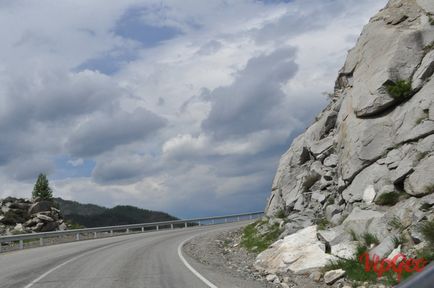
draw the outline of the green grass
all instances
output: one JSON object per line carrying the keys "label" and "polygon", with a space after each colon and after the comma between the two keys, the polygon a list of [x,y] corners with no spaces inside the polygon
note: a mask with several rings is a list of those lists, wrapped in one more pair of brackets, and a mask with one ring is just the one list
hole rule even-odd
{"label": "green grass", "polygon": [[389,226],[400,231],[404,230],[405,228],[402,224],[401,220],[398,217],[394,216],[388,223]]}
{"label": "green grass", "polygon": [[269,227],[269,232],[264,235],[260,235],[257,230],[257,224],[264,225],[268,225],[267,222],[258,221],[249,225],[247,225],[244,229],[242,238],[241,245],[251,252],[255,252],[259,253],[267,249],[270,245],[276,241],[282,232],[277,223]]}
{"label": "green grass", "polygon": [[327,198],[327,202],[330,206],[331,205],[335,204],[335,199],[334,198],[330,196],[330,197]]}
{"label": "green grass", "polygon": [[396,235],[392,237],[393,245],[394,243],[394,248],[396,248],[400,245],[403,245],[406,241],[405,237],[401,234],[396,236]]}
{"label": "green grass", "polygon": [[377,245],[379,244],[379,240],[378,239],[374,234],[367,232],[361,235],[364,243],[368,246],[368,247],[372,245],[372,244]]}
{"label": "green grass", "polygon": [[[334,261],[330,261],[323,269],[323,273],[324,272],[332,270],[341,269],[345,270],[347,279],[352,281],[353,287],[357,287],[361,285],[365,282],[372,284],[377,283],[381,283],[386,285],[390,287],[398,284],[397,275],[392,269],[384,273],[383,277],[379,279],[377,274],[372,268],[368,271],[366,271],[365,266],[365,259],[360,259],[359,257],[368,251],[367,247],[359,245],[354,256],[350,259],[339,259]],[[418,272],[409,273],[403,270],[401,281]],[[420,255],[427,259],[426,254]],[[372,262],[369,263],[372,265]]]}
{"label": "green grass", "polygon": [[430,25],[434,25],[434,18],[431,16],[427,16],[429,17],[429,21]]}
{"label": "green grass", "polygon": [[276,213],[276,217],[282,219],[284,219],[286,217],[285,212],[283,209],[281,209]]}
{"label": "green grass", "polygon": [[397,81],[386,85],[386,88],[390,96],[395,99],[400,100],[401,100],[410,96],[412,91],[411,85],[411,81],[405,80],[399,80]]}
{"label": "green grass", "polygon": [[427,194],[429,194],[434,193],[434,184],[430,185],[429,185],[424,188],[424,192]]}
{"label": "green grass", "polygon": [[418,152],[416,155],[417,162],[418,161],[420,161],[424,158],[430,153],[426,152]]}
{"label": "green grass", "polygon": [[432,43],[424,47],[424,52],[427,53],[434,49],[434,40]]}
{"label": "green grass", "polygon": [[434,220],[430,221],[427,221],[423,223],[419,226],[419,230],[427,241],[432,245],[434,245]]}
{"label": "green grass", "polygon": [[354,258],[348,259],[339,259],[334,261],[330,261],[324,268],[323,270],[326,271],[341,269],[345,270],[347,279],[354,281],[376,283],[377,281],[377,274],[371,270],[372,271],[366,272],[365,267],[363,262],[359,262],[357,254]]}
{"label": "green grass", "polygon": [[428,204],[430,203],[425,202],[423,203],[422,204],[419,209],[424,212],[427,212],[431,209],[432,205]]}
{"label": "green grass", "polygon": [[400,193],[393,192],[390,192],[382,194],[375,200],[375,204],[385,206],[392,206],[396,204],[399,200],[400,195],[398,194]]}
{"label": "green grass", "polygon": [[325,218],[318,218],[313,221],[315,225],[316,224],[317,225],[317,229],[320,230],[325,230],[328,226],[331,223]]}
{"label": "green grass", "polygon": [[349,235],[350,234],[353,241],[359,241],[358,237],[355,231],[351,229],[351,230],[348,231]]}

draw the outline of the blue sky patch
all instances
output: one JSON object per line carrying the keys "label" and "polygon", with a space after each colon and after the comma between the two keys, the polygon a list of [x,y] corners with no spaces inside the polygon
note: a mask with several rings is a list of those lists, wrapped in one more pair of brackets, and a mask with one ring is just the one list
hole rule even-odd
{"label": "blue sky patch", "polygon": [[152,47],[157,45],[161,42],[173,38],[183,33],[178,29],[173,27],[154,25],[144,22],[142,18],[143,9],[135,7],[136,8],[129,9],[119,21],[114,29],[114,33],[125,38],[131,39],[139,42],[145,47]]}
{"label": "blue sky patch", "polygon": [[61,155],[55,159],[55,163],[56,167],[55,172],[51,177],[55,180],[60,180],[68,178],[86,177],[90,177],[92,172],[95,167],[96,163],[94,160],[83,160],[82,164],[74,166],[71,162],[73,159],[65,155]]}

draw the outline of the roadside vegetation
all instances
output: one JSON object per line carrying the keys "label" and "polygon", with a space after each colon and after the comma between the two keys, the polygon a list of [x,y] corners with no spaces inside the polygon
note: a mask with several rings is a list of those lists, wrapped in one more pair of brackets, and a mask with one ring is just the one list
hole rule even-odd
{"label": "roadside vegetation", "polygon": [[[379,242],[376,236],[370,233],[364,233],[359,236],[353,231],[349,231],[354,241],[359,241],[355,254],[349,259],[340,259],[330,262],[323,268],[323,272],[339,269],[345,270],[346,274],[346,278],[352,282],[354,286],[362,285],[365,281],[371,284],[382,284],[388,287],[393,286],[403,281],[407,278],[418,272],[415,271],[409,272],[405,269],[402,270],[401,279],[398,281],[397,273],[392,269],[387,270],[378,278],[378,268],[374,270],[374,261],[370,259],[367,253],[372,245],[378,245]],[[427,242],[426,247],[416,252],[416,255],[411,255],[416,259],[423,259],[429,263],[434,261],[434,252],[432,248],[434,245],[434,220],[422,222],[419,227],[419,231]],[[393,228],[399,230],[399,233],[393,238],[394,248],[399,246],[408,244],[408,241],[402,232],[405,229],[400,222],[398,218],[393,218],[388,224]],[[366,269],[367,265],[370,269]]]}
{"label": "roadside vegetation", "polygon": [[388,192],[390,193],[385,193],[380,195],[375,201],[375,204],[385,206],[392,206],[399,202],[400,195],[398,194],[400,193],[392,192]]}
{"label": "roadside vegetation", "polygon": [[282,231],[279,227],[278,223],[271,225],[268,224],[268,221],[264,221],[260,220],[248,225],[244,229],[241,244],[246,249],[251,252],[259,253],[265,250],[273,243],[278,239]]}

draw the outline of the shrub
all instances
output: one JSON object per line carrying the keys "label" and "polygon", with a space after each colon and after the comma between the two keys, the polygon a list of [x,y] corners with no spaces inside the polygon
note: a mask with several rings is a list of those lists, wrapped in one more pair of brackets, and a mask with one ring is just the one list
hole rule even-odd
{"label": "shrub", "polygon": [[372,244],[378,245],[379,244],[379,240],[378,239],[374,234],[366,232],[367,233],[362,234],[362,238],[364,242],[368,247]]}
{"label": "shrub", "polygon": [[282,219],[284,219],[286,215],[285,216],[285,211],[282,209],[281,209],[276,213],[276,217]]}
{"label": "shrub", "polygon": [[393,236],[392,239],[394,246],[394,248],[396,248],[400,245],[403,245],[405,242],[405,237],[403,235],[399,235],[397,236]]}
{"label": "shrub", "polygon": [[429,185],[424,188],[424,192],[427,194],[429,194],[434,193],[434,184],[430,185]]}
{"label": "shrub", "polygon": [[389,226],[393,228],[401,231],[405,229],[405,228],[402,223],[400,219],[396,216],[394,216],[388,223]]}
{"label": "shrub", "polygon": [[411,86],[411,81],[405,80],[399,80],[386,85],[387,90],[391,97],[395,99],[400,100],[410,96],[412,91]]}
{"label": "shrub", "polygon": [[381,194],[375,201],[376,204],[379,205],[388,206],[392,206],[396,204],[399,200],[399,193],[393,192],[389,192],[387,193]]}
{"label": "shrub", "polygon": [[432,206],[433,205],[428,204],[430,203],[424,202],[420,207],[419,209],[424,212],[426,212],[430,210]]}
{"label": "shrub", "polygon": [[427,221],[421,224],[419,228],[420,231],[426,240],[432,245],[434,245],[434,220],[430,221]]}
{"label": "shrub", "polygon": [[39,175],[33,190],[32,194],[33,198],[40,198],[46,200],[51,200],[53,197],[52,190],[49,186],[49,183],[47,178],[46,175],[41,173]]}
{"label": "shrub", "polygon": [[279,224],[275,224],[271,226],[266,234],[262,235],[258,233],[257,226],[260,225],[268,225],[266,222],[259,221],[248,225],[244,229],[241,244],[244,247],[249,251],[254,252],[261,252],[268,248],[269,246],[277,240],[282,230],[279,228]]}
{"label": "shrub", "polygon": [[432,43],[424,47],[424,52],[427,53],[434,49],[434,42],[432,42]]}
{"label": "shrub", "polygon": [[319,218],[312,221],[315,222],[313,223],[317,225],[317,229],[320,230],[325,230],[330,223],[326,218]]}
{"label": "shrub", "polygon": [[349,232],[349,234],[350,234],[353,241],[359,241],[358,237],[355,231],[351,229]]}

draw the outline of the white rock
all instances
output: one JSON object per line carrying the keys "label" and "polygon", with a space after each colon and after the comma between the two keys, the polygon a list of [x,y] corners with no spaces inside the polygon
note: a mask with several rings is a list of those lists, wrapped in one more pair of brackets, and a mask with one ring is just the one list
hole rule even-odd
{"label": "white rock", "polygon": [[344,220],[342,224],[348,231],[350,230],[354,231],[359,235],[369,230],[371,222],[376,218],[381,219],[385,213],[372,210],[362,210],[356,207],[352,211],[348,217]]}
{"label": "white rock", "polygon": [[418,196],[426,194],[433,193],[434,191],[434,155],[426,158],[416,167],[414,172],[407,178],[404,184],[405,192],[411,195]]}
{"label": "white rock", "polygon": [[[393,260],[395,256],[399,255],[400,253],[401,255],[401,245],[400,245],[392,251],[388,256],[387,258],[391,260]],[[398,263],[403,259],[398,259],[397,263]]]}
{"label": "white rock", "polygon": [[376,192],[374,186],[372,185],[368,185],[365,189],[363,193],[362,199],[365,203],[370,204],[372,203],[376,196]]}
{"label": "white rock", "polygon": [[375,197],[377,191],[382,187],[390,183],[389,175],[389,171],[386,165],[380,165],[375,163],[365,169],[359,174],[355,178],[349,187],[343,191],[342,195],[344,199],[351,203],[351,202],[360,201],[365,199],[372,202]]}
{"label": "white rock", "polygon": [[325,253],[325,246],[317,238],[317,230],[316,226],[310,226],[288,236],[283,239],[278,241],[271,245],[271,247],[259,254],[255,263],[255,268],[261,271],[265,271],[269,273],[284,272],[289,270],[295,273],[303,273],[318,269],[325,266],[329,261],[336,259],[333,256]]}
{"label": "white rock", "polygon": [[274,282],[277,278],[278,280],[278,276],[274,274],[270,274],[266,276],[266,280],[269,282]]}
{"label": "white rock", "polygon": [[356,253],[358,242],[356,241],[348,241],[346,242],[342,242],[335,245],[331,246],[331,254],[340,258],[348,259],[352,259]]}
{"label": "white rock", "polygon": [[345,276],[346,272],[345,271],[341,269],[339,269],[335,270],[327,271],[324,275],[324,282],[329,285],[333,284],[335,282],[339,279]]}
{"label": "white rock", "polygon": [[37,214],[36,216],[37,218],[42,220],[45,221],[51,222],[55,221],[50,217],[42,214]]}

